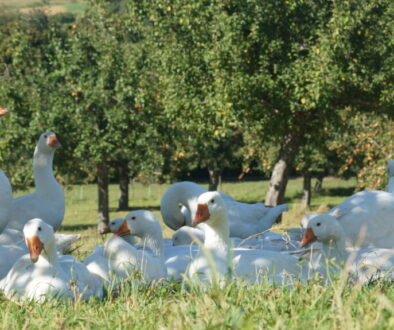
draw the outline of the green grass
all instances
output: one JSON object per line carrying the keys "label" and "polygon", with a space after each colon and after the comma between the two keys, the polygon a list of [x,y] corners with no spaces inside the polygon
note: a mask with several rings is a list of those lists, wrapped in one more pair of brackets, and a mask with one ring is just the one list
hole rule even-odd
{"label": "green grass", "polygon": [[[158,328],[171,329],[216,329],[233,328],[256,329],[268,328],[283,329],[308,329],[312,328],[333,329],[388,329],[394,327],[394,286],[390,283],[381,283],[362,288],[343,285],[338,281],[331,287],[325,287],[313,282],[306,285],[299,285],[292,289],[278,288],[263,284],[247,286],[239,282],[234,282],[225,288],[202,291],[197,288],[188,290],[175,283],[152,286],[136,287],[127,282],[118,296],[106,296],[102,302],[95,301],[70,303],[47,302],[43,304],[27,303],[18,305],[0,296],[1,328],[75,328],[90,329],[117,328],[154,329]],[[78,257],[84,257],[91,249],[94,244],[102,244],[103,239],[96,234],[97,208],[96,186],[91,185],[70,187],[66,192],[66,215],[61,232],[78,232],[83,236],[78,245],[80,246],[74,254]],[[313,199],[312,210],[337,204],[351,194],[356,182],[331,179],[324,182],[325,190]],[[159,216],[159,207],[160,197],[168,185],[149,185],[133,184],[130,191],[130,205],[134,208],[144,208],[152,210]],[[263,199],[268,182],[227,183],[222,185],[221,190],[229,193],[236,199],[248,202],[255,202]],[[286,226],[298,224],[301,216],[306,212],[300,206],[301,180],[297,179],[289,181],[288,192],[290,210],[284,214],[283,224],[276,226],[277,231]],[[117,204],[117,185],[110,185],[110,195],[111,217],[124,215],[128,212],[115,212]],[[165,236],[170,237],[172,231],[165,228]]]}
{"label": "green grass", "polygon": [[21,10],[25,11],[32,8],[54,8],[56,12],[69,12],[79,14],[83,12],[87,6],[88,2],[81,0],[50,0],[45,2],[37,0],[0,0],[0,9],[17,10]]}

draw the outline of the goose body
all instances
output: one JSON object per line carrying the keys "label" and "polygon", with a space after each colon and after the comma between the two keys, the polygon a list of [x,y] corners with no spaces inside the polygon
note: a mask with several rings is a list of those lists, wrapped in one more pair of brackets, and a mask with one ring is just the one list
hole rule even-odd
{"label": "goose body", "polygon": [[64,217],[65,206],[64,193],[60,185],[56,180],[53,174],[52,166],[53,162],[54,152],[60,145],[55,134],[51,132],[46,132],[41,135],[35,149],[33,160],[34,175],[35,183],[35,190],[33,193],[24,195],[14,199],[13,198],[10,212],[10,216],[7,228],[22,230],[25,223],[33,218],[40,218],[52,226],[55,231],[60,227]]}
{"label": "goose body", "polygon": [[[255,238],[251,238],[241,239],[237,237],[231,237],[231,242],[233,247],[239,247],[251,249],[259,249],[279,251],[289,251],[297,249],[302,235],[301,236],[300,231],[295,232],[297,233],[281,234],[270,232],[266,232]],[[205,236],[203,228],[203,224],[198,227],[194,227],[184,226],[178,229],[172,236],[172,241],[174,246],[189,245],[193,243],[197,240],[202,243],[205,241]]]}
{"label": "goose body", "polygon": [[[145,210],[138,210],[127,214],[122,225],[112,238],[108,239],[105,243],[104,248],[104,257],[109,260],[110,269],[116,272],[117,277],[124,278],[129,277],[133,272],[138,271],[141,275],[143,281],[148,282],[162,278],[166,278],[167,274],[164,262],[163,239],[159,221],[153,213]],[[138,249],[121,238],[128,235],[134,235],[140,237],[142,249]]]}
{"label": "goose body", "polygon": [[273,251],[254,250],[246,249],[236,249],[230,250],[229,226],[227,216],[226,206],[219,194],[216,192],[208,192],[199,196],[198,201],[198,208],[193,223],[196,224],[204,222],[205,239],[202,253],[195,258],[189,266],[188,275],[191,279],[195,278],[213,283],[218,279],[220,283],[228,277],[239,277],[252,283],[258,281],[267,279],[276,283],[282,283],[297,280],[301,273],[301,269],[297,262],[298,259],[292,256]]}
{"label": "goose body", "polygon": [[182,280],[184,275],[187,271],[187,267],[199,252],[199,247],[195,245],[180,245],[178,246],[169,246],[164,249],[164,255],[166,270],[167,268],[168,278],[176,280]]}
{"label": "goose body", "polygon": [[[274,207],[267,207],[262,203],[251,204],[238,202],[234,200],[229,196],[223,193],[219,193],[225,204],[228,211],[228,216],[230,228],[230,235],[236,237],[245,238],[257,233],[265,231],[271,228],[279,215],[288,209],[288,205],[285,204]],[[194,183],[185,181],[174,184],[167,189],[162,198],[160,208],[163,219],[167,226],[175,230],[183,226],[191,226],[192,218],[194,218],[197,210],[197,201],[199,196],[208,190]],[[178,205],[181,204],[187,208],[188,212],[182,212]]]}
{"label": "goose body", "polygon": [[80,298],[87,299],[93,296],[100,299],[103,293],[101,280],[93,274],[89,273],[85,266],[71,256],[60,256],[57,254],[53,232],[53,228],[40,219],[32,219],[25,224],[24,229],[24,236],[29,249],[30,255],[24,255],[18,259],[6,276],[1,282],[1,287],[5,295],[10,299],[25,300],[23,299],[42,301],[48,298],[54,298],[63,299],[67,298],[78,299]]}
{"label": "goose body", "polygon": [[6,227],[10,218],[11,211],[12,195],[12,189],[9,181],[7,177],[4,172],[0,170],[0,235]]}
{"label": "goose body", "polygon": [[321,219],[328,216],[336,218],[341,224],[345,233],[345,241],[347,246],[360,247],[394,248],[394,194],[384,191],[370,190],[366,190],[357,193],[349,197],[343,202],[324,214],[319,214],[311,219]]}
{"label": "goose body", "polygon": [[331,216],[327,216],[320,218],[316,217],[310,220],[308,224],[307,229],[301,242],[301,247],[305,247],[308,244],[318,240],[322,245],[320,263],[319,267],[314,266],[320,272],[327,276],[329,271],[335,274],[345,268],[350,273],[353,279],[362,284],[368,283],[370,281],[378,278],[385,277],[394,280],[394,250],[382,248],[346,248],[345,242],[346,236],[344,229],[341,223]]}
{"label": "goose body", "polygon": [[386,190],[387,191],[394,194],[394,159],[391,159],[388,164],[387,171],[389,179],[388,184]]}

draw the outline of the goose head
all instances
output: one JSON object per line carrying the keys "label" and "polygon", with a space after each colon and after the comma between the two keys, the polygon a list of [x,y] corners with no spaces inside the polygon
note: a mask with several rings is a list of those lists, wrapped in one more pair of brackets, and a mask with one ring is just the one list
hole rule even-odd
{"label": "goose head", "polygon": [[223,222],[227,217],[227,213],[226,208],[222,199],[218,191],[210,191],[199,195],[198,200],[197,211],[191,225],[196,226],[201,223],[204,223],[211,226],[214,226]]}
{"label": "goose head", "polygon": [[114,234],[118,236],[134,235],[142,238],[146,236],[154,236],[158,233],[161,233],[161,229],[160,224],[156,216],[152,212],[145,210],[136,210],[138,211],[133,211],[127,214],[122,223],[119,227]]}
{"label": "goose head", "polygon": [[172,239],[172,241],[174,246],[179,245],[187,245],[191,244],[195,240],[204,241],[204,234],[203,230],[200,229],[187,226],[184,226],[180,228],[173,234]]}
{"label": "goose head", "polygon": [[54,152],[54,150],[61,146],[61,145],[55,133],[51,132],[44,132],[46,133],[42,133],[38,141],[36,148],[36,150],[42,153],[49,154]]}
{"label": "goose head", "polygon": [[341,236],[343,230],[341,226],[336,217],[328,214],[324,214],[313,217],[309,220],[306,231],[300,243],[300,247],[304,247],[308,244],[317,241],[324,243],[327,243],[338,240]]}
{"label": "goose head", "polygon": [[6,108],[0,106],[0,117],[1,117],[9,113],[9,110]]}
{"label": "goose head", "polygon": [[[108,233],[110,232],[115,233],[120,232],[118,233],[123,233],[124,230],[120,229],[123,224],[124,224],[125,220],[122,218],[114,218],[107,224],[109,225],[105,228],[105,232],[103,233]],[[120,236],[124,236],[124,234],[123,234]],[[124,225],[127,226],[127,224]]]}
{"label": "goose head", "polygon": [[23,231],[26,243],[30,253],[30,258],[33,263],[37,262],[39,257],[46,246],[54,242],[54,232],[52,227],[39,218],[34,218],[36,219],[32,219],[25,224]]}

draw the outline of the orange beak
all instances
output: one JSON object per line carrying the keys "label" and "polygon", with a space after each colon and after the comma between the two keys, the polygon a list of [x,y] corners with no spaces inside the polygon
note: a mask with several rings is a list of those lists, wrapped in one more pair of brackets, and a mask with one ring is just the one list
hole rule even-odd
{"label": "orange beak", "polygon": [[26,239],[26,241],[30,254],[30,258],[33,263],[36,263],[39,257],[44,246],[43,244],[38,237],[39,236],[34,236]]}
{"label": "orange beak", "polygon": [[0,117],[1,117],[9,113],[9,110],[6,108],[0,106]]}
{"label": "orange beak", "polygon": [[196,214],[192,222],[192,226],[196,226],[196,225],[209,219],[210,218],[210,214],[208,209],[208,205],[206,204],[198,204]]}
{"label": "orange beak", "polygon": [[48,143],[47,141],[48,146],[49,146],[53,148],[57,148],[61,146],[61,145],[56,136],[49,136],[48,139]]}
{"label": "orange beak", "polygon": [[300,247],[302,248],[306,246],[308,244],[316,241],[317,239],[317,238],[314,233],[312,229],[308,227],[300,243]]}
{"label": "orange beak", "polygon": [[131,232],[128,226],[126,221],[124,221],[117,231],[113,234],[116,236],[121,237],[129,235],[131,235]]}

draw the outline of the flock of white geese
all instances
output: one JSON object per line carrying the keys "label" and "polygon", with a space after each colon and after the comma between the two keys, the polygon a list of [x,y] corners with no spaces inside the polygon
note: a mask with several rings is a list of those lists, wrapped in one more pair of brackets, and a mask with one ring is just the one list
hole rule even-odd
{"label": "flock of white geese", "polygon": [[[300,228],[290,228],[284,235],[269,231],[278,216],[289,208],[286,204],[268,208],[261,203],[250,204],[237,202],[224,193],[211,192],[192,182],[178,182],[169,187],[162,196],[160,210],[164,223],[176,232],[171,239],[164,239],[159,221],[153,213],[147,210],[132,211],[123,218],[111,219],[106,232],[114,234],[101,246],[96,246],[92,254],[82,261],[63,253],[80,235],[55,234],[64,219],[65,203],[63,190],[54,177],[52,165],[55,151],[60,145],[55,133],[45,132],[40,136],[34,152],[33,165],[35,184],[35,192],[13,199],[11,185],[6,175],[0,169],[0,290],[7,298],[15,300],[78,299],[101,298],[124,279],[132,278],[135,283],[163,282],[172,280],[209,285],[216,283],[220,285],[235,279],[252,283],[267,281],[279,285],[290,285],[318,278],[328,285],[332,275],[345,273],[351,282],[363,284],[379,279],[394,280],[394,159],[388,163],[389,184],[386,191],[368,190],[356,193],[324,214],[309,214],[302,219]],[[7,109],[0,107],[0,117],[8,113]]]}

